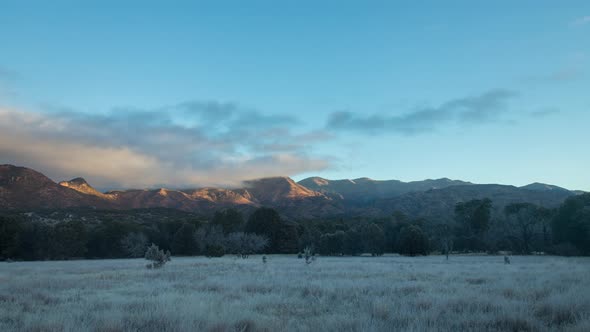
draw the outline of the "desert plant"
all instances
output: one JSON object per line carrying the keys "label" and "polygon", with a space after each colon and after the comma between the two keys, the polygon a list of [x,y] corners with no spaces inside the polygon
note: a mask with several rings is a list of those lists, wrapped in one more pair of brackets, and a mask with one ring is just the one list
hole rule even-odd
{"label": "desert plant", "polygon": [[164,252],[163,250],[160,250],[158,246],[152,243],[152,245],[146,250],[145,257],[148,261],[152,262],[145,266],[149,269],[154,269],[163,267],[166,263],[171,260],[169,251]]}

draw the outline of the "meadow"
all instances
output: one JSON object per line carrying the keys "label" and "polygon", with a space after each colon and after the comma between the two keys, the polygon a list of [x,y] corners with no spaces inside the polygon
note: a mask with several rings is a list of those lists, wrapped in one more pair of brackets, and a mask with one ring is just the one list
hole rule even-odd
{"label": "meadow", "polygon": [[219,258],[192,257],[174,258],[162,269],[148,270],[144,259],[63,261],[0,263],[0,331],[351,331],[590,331],[590,258],[571,258],[544,256],[511,256],[512,264],[505,265],[502,256],[451,256],[448,262],[441,256],[415,257],[386,256],[378,257],[320,257],[310,265],[294,256],[270,255],[264,265],[260,256],[241,259],[230,256]]}

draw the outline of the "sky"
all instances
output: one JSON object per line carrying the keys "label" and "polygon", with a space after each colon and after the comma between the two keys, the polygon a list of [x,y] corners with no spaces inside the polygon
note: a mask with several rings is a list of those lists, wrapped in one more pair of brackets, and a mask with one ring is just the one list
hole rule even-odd
{"label": "sky", "polygon": [[81,176],[100,189],[218,186],[235,186],[244,180],[270,176],[289,176],[299,180],[312,175],[335,179],[366,177],[407,181],[446,177],[474,182],[522,185],[534,182],[550,183],[571,189],[590,190],[590,130],[590,2],[586,1],[246,1],[5,1],[0,1],[0,162],[31,167],[58,181]]}

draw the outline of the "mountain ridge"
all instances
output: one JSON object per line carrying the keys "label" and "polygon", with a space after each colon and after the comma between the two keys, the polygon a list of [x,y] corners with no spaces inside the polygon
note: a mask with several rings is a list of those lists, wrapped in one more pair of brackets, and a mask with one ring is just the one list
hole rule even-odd
{"label": "mountain ridge", "polygon": [[397,210],[416,216],[448,216],[457,202],[476,198],[489,197],[500,207],[511,202],[524,201],[553,207],[576,193],[557,186],[535,183],[521,187],[491,184],[478,184],[445,178],[406,182],[395,180],[375,180],[368,178],[330,180],[319,177],[310,177],[297,182],[288,177],[271,177],[244,181],[243,186],[231,189],[208,187],[189,189],[136,189],[101,192],[95,189],[82,177],[56,183],[41,173],[29,168],[10,165],[0,165],[0,208],[18,209],[86,207],[108,209],[169,208],[209,215],[219,209],[231,207],[247,212],[262,206],[274,207],[288,218],[308,219],[326,217],[361,216],[386,216]]}

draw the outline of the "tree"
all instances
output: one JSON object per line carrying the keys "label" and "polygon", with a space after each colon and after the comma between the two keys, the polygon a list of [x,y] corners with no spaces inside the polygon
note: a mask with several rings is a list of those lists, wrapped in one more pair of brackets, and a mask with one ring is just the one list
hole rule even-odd
{"label": "tree", "polygon": [[249,255],[261,252],[268,244],[268,240],[266,237],[252,233],[235,232],[227,235],[225,242],[226,248],[228,253],[236,254],[243,258],[247,258]]}
{"label": "tree", "polygon": [[403,255],[415,256],[418,255],[428,255],[428,240],[426,236],[420,227],[416,225],[410,225],[402,229],[399,236],[399,253]]}
{"label": "tree", "polygon": [[0,216],[0,258],[6,259],[9,258],[13,259],[20,255],[18,248],[18,235],[22,232],[23,224],[21,220],[13,217],[8,217]]}
{"label": "tree", "polygon": [[570,244],[574,247],[581,253],[585,255],[590,254],[590,194],[586,193],[568,198],[559,208],[551,224],[553,232],[554,240],[555,244],[563,246]]}
{"label": "tree", "polygon": [[457,231],[457,236],[458,244],[465,250],[484,250],[485,248],[484,238],[490,225],[492,204],[491,200],[486,198],[481,200],[477,199],[465,202],[457,203],[455,207],[455,218],[458,226]]}
{"label": "tree", "polygon": [[505,206],[504,213],[507,220],[510,224],[512,229],[516,232],[516,237],[518,240],[520,249],[519,251],[524,254],[530,254],[535,237],[540,235],[542,223],[542,213],[536,205],[529,203],[515,203]]}
{"label": "tree", "polygon": [[383,230],[379,226],[373,223],[364,229],[363,235],[364,245],[365,251],[369,253],[373,256],[379,256],[384,253],[385,237]]}
{"label": "tree", "polygon": [[439,224],[434,227],[434,231],[436,235],[435,239],[437,241],[441,251],[445,255],[447,260],[449,259],[449,254],[453,251],[455,238],[451,225],[444,223],[446,224]]}
{"label": "tree", "polygon": [[211,223],[212,224],[221,226],[224,234],[228,234],[234,232],[239,232],[243,230],[244,224],[244,219],[242,214],[236,209],[231,208],[222,211],[218,211],[215,213]]}
{"label": "tree", "polygon": [[335,233],[323,234],[320,238],[320,242],[318,252],[323,255],[341,255],[343,252],[344,243],[345,235],[344,231],[336,231]]}
{"label": "tree", "polygon": [[87,247],[88,249],[87,257],[92,258],[117,258],[128,257],[121,245],[122,238],[128,233],[136,230],[136,226],[120,221],[105,220],[99,225],[89,234]]}
{"label": "tree", "polygon": [[297,224],[290,222],[282,222],[279,227],[276,234],[276,242],[275,253],[288,254],[297,253],[298,249],[298,240],[299,240],[297,228]]}
{"label": "tree", "polygon": [[176,255],[186,255],[188,256],[196,254],[198,252],[198,248],[197,244],[195,240],[196,227],[192,224],[188,223],[184,223],[178,230],[174,235],[171,247],[172,247],[172,252]]}
{"label": "tree", "polygon": [[53,231],[53,240],[50,244],[51,252],[51,256],[56,259],[79,258],[84,257],[87,251],[87,233],[84,224],[80,221],[73,221],[67,222],[63,221],[54,226]]}
{"label": "tree", "polygon": [[257,209],[249,218],[245,226],[244,232],[248,233],[252,233],[264,236],[269,239],[269,244],[266,250],[267,253],[275,253],[279,252],[281,245],[281,234],[280,234],[282,223],[283,223],[279,214],[274,209],[262,207]]}
{"label": "tree", "polygon": [[352,228],[345,232],[343,244],[342,254],[355,256],[356,255],[362,254],[363,250],[363,238],[361,232],[353,228]]}
{"label": "tree", "polygon": [[207,224],[200,227],[195,233],[194,237],[197,244],[200,253],[210,257],[218,257],[222,256],[225,252],[226,242],[226,238],[220,225]]}
{"label": "tree", "polygon": [[297,248],[301,250],[305,248],[314,248],[318,246],[321,235],[321,233],[315,225],[307,225],[303,226],[303,230],[298,238],[299,238],[299,243]]}
{"label": "tree", "polygon": [[123,249],[129,257],[136,258],[144,256],[146,252],[148,245],[148,240],[147,236],[143,233],[139,232],[133,232],[126,235],[121,241],[121,245]]}

